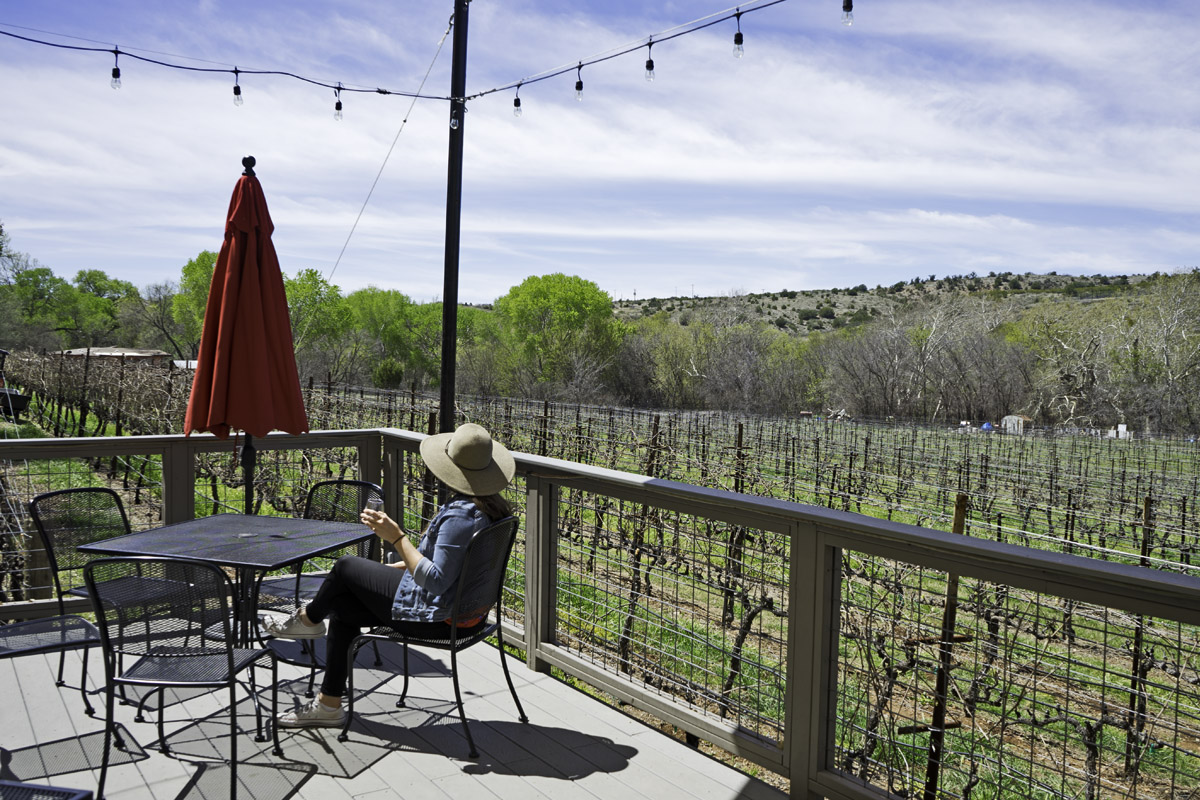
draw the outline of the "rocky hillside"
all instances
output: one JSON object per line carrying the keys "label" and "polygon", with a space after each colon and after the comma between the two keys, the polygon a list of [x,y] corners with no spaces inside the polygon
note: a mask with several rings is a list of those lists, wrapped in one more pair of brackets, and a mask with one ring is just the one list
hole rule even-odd
{"label": "rocky hillside", "polygon": [[709,297],[671,297],[616,301],[614,305],[617,316],[627,321],[664,312],[679,324],[687,325],[697,314],[726,316],[737,322],[761,321],[801,334],[852,326],[911,303],[928,301],[955,294],[977,294],[996,299],[1007,298],[1020,305],[1031,304],[1048,295],[1086,299],[1104,297],[1126,291],[1148,277],[1143,275],[1121,276],[1082,276],[1004,272],[995,273],[902,281],[886,286],[867,287],[864,283],[854,287],[817,290],[783,290],[776,292]]}

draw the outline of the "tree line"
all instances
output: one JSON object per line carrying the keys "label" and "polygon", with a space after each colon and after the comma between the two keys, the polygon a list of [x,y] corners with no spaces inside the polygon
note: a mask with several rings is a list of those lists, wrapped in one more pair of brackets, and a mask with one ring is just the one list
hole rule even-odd
{"label": "tree line", "polygon": [[[1089,297],[1073,291],[1021,293],[1018,278],[947,278],[937,293],[926,293],[927,281],[903,301],[839,316],[830,305],[821,308],[834,324],[825,330],[808,330],[809,309],[775,312],[773,319],[754,312],[754,297],[713,298],[677,316],[652,301],[621,317],[611,297],[591,281],[560,273],[529,277],[491,304],[459,307],[457,389],[464,393],[672,409],[721,409],[769,414],[842,413],[859,417],[996,423],[1007,414],[1024,414],[1036,423],[1101,428],[1123,423],[1138,431],[1195,432],[1200,426],[1200,272],[1196,269],[1134,281],[1102,279],[1104,291]],[[181,267],[180,277],[140,289],[99,270],[82,270],[69,282],[26,254],[12,251],[0,226],[0,347],[44,352],[89,345],[158,348],[181,360],[195,358],[216,253],[204,250]],[[424,391],[438,388],[442,303],[417,303],[400,291],[370,287],[345,294],[313,268],[285,278],[298,364],[303,379]],[[873,291],[894,298],[902,294],[903,283]],[[846,291],[871,295],[864,285]]]}

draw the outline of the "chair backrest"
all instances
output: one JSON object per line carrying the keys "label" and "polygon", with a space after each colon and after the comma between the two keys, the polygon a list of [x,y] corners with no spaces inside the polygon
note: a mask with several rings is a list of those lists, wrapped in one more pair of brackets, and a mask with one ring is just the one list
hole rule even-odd
{"label": "chair backrest", "polygon": [[78,488],[54,491],[36,496],[30,501],[29,510],[48,556],[60,596],[64,590],[58,573],[79,569],[90,560],[90,556],[76,551],[77,546],[130,533],[131,529],[121,500],[115,491],[107,488]]}
{"label": "chair backrest", "polygon": [[230,599],[233,589],[229,577],[216,565],[188,559],[141,557],[96,558],[84,567],[84,576],[106,655],[143,655],[150,652],[195,655],[205,653],[231,653],[235,640],[232,629]]}
{"label": "chair backrest", "polygon": [[339,479],[318,482],[309,489],[303,517],[309,519],[342,522],[358,522],[360,513],[370,499],[383,500],[382,488],[376,484],[361,480]]}
{"label": "chair backrest", "polygon": [[451,620],[455,624],[482,616],[494,606],[500,610],[507,564],[519,525],[519,519],[513,515],[501,519],[475,533],[468,544],[459,575]]}

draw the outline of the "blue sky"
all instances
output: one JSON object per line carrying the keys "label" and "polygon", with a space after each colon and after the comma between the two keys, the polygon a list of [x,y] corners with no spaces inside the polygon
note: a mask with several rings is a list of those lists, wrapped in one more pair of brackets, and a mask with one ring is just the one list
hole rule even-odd
{"label": "blue sky", "polygon": [[[523,116],[512,116],[512,90],[471,100],[465,132],[460,301],[490,302],[529,275],[564,272],[592,280],[616,299],[888,284],[918,276],[1015,271],[1103,274],[1171,271],[1200,264],[1200,5],[1193,0],[942,2],[858,0],[853,27],[842,26],[839,0],[791,0],[741,17],[746,57],[732,58],[733,19],[653,47],[657,79],[644,81],[645,50],[584,68],[584,100],[574,100],[575,71],[521,88]],[[0,134],[0,216],[14,246],[66,278],[93,267],[141,287],[177,278],[185,261],[222,243],[224,214],[244,155],[254,154],[276,227],[275,242],[285,273],[313,267],[347,292],[373,284],[428,302],[442,292],[448,106],[442,101],[367,94],[343,94],[344,120],[333,120],[333,91],[284,77],[242,75],[244,106],[232,104],[232,74],[186,72],[121,58],[122,89],[108,87],[113,55],[53,49],[0,35],[6,121]],[[322,82],[414,92],[430,67],[426,94],[449,93],[450,38],[434,60],[454,3],[279,0],[146,3],[126,0],[0,0],[0,30],[65,44],[113,48],[194,67],[283,70]],[[473,0],[469,21],[468,94],[478,93],[620,48],[735,6],[691,0],[658,3]],[[379,181],[352,236],[351,229],[378,174]]]}

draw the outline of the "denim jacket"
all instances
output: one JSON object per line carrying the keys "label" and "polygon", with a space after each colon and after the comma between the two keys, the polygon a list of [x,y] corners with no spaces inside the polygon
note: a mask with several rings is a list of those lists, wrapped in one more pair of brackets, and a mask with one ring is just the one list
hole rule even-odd
{"label": "denim jacket", "polygon": [[415,621],[443,621],[451,616],[458,576],[467,545],[474,534],[488,525],[490,520],[471,500],[458,495],[444,505],[430,523],[418,545],[418,551],[424,556],[415,572],[405,571],[396,593],[392,608],[392,619]]}

